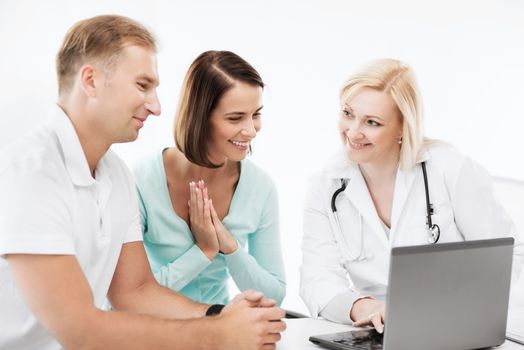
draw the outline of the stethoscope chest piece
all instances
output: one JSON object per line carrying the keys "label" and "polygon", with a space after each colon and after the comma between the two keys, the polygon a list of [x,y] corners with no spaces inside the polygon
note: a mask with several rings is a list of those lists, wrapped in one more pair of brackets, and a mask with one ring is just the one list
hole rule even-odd
{"label": "stethoscope chest piece", "polygon": [[428,243],[433,244],[437,243],[440,237],[440,229],[438,225],[437,224],[433,224],[432,226],[427,228],[428,236]]}

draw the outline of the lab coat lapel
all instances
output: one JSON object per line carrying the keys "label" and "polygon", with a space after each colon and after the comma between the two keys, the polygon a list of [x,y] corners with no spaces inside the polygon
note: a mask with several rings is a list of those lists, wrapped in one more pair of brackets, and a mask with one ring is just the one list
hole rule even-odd
{"label": "lab coat lapel", "polygon": [[354,205],[362,216],[364,223],[370,226],[374,234],[378,236],[385,246],[388,246],[388,240],[383,228],[364,179],[358,167],[359,166],[353,166],[350,173],[350,180],[346,189],[344,192],[349,201]]}
{"label": "lab coat lapel", "polygon": [[390,242],[394,241],[393,237],[396,233],[399,221],[407,201],[409,195],[412,189],[413,183],[416,176],[416,172],[419,167],[418,164],[410,170],[406,171],[402,171],[400,168],[397,172],[395,186],[392,209],[391,225],[390,238]]}

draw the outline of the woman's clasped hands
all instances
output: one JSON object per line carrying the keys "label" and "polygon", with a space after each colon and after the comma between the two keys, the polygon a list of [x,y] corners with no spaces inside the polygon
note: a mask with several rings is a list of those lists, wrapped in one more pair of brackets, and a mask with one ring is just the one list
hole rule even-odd
{"label": "woman's clasped hands", "polygon": [[219,218],[212,201],[208,194],[208,190],[203,180],[189,183],[190,199],[188,202],[189,210],[189,218],[190,228],[196,244],[210,261],[214,258],[218,252],[228,255],[235,252],[238,247],[236,240],[223,224]]}

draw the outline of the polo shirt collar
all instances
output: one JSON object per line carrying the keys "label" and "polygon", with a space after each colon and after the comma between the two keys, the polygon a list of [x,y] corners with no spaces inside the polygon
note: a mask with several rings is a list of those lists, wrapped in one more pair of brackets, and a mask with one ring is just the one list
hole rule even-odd
{"label": "polo shirt collar", "polygon": [[91,186],[96,182],[91,175],[86,157],[75,129],[71,121],[60,106],[56,105],[50,125],[51,129],[55,132],[61,147],[63,153],[65,165],[73,183],[78,186]]}

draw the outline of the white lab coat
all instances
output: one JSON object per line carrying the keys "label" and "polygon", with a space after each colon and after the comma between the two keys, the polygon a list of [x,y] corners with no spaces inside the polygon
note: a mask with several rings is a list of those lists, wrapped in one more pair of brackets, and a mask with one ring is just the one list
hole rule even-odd
{"label": "white lab coat", "polygon": [[[426,229],[426,205],[423,175],[420,163],[408,171],[397,170],[391,218],[391,231],[387,234],[375,208],[363,177],[357,165],[352,164],[342,152],[333,161],[322,173],[312,179],[305,204],[303,226],[304,233],[302,246],[303,262],[301,269],[300,294],[314,318],[339,294],[351,292],[350,298],[345,298],[344,309],[348,312],[354,301],[363,296],[371,296],[385,300],[388,278],[390,251],[393,246],[428,244],[428,235]],[[428,147],[423,158],[426,162],[430,200],[434,207],[433,223],[439,225],[441,232],[439,243],[510,236],[515,237],[514,262],[514,278],[519,274],[523,264],[523,242],[517,236],[514,224],[495,197],[491,177],[481,166],[458,153],[445,144],[437,144]],[[340,230],[331,207],[332,194],[342,186],[340,179],[348,179],[347,188],[337,196],[336,204]],[[354,259],[360,254],[363,259]]]}

